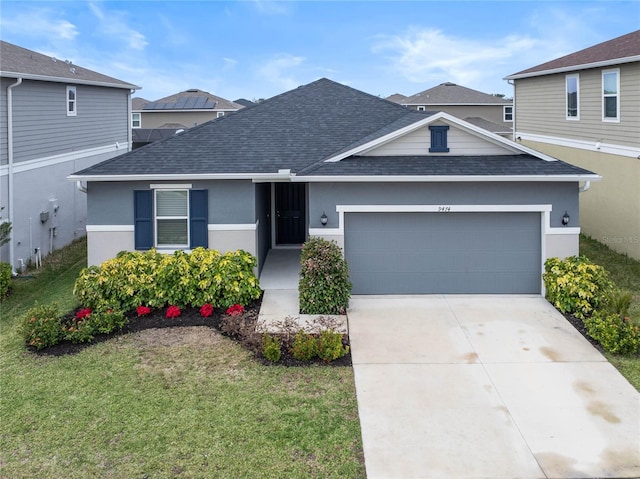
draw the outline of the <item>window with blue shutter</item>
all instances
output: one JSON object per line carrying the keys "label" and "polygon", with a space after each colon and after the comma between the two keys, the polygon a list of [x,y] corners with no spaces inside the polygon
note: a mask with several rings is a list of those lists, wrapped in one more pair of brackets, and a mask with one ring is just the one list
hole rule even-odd
{"label": "window with blue shutter", "polygon": [[147,250],[152,248],[153,244],[153,194],[152,190],[134,190],[134,246],[136,250]]}
{"label": "window with blue shutter", "polygon": [[208,190],[190,190],[190,248],[203,247],[208,247]]}
{"label": "window with blue shutter", "polygon": [[431,133],[431,145],[428,152],[449,152],[449,148],[447,146],[447,134],[449,127],[448,125],[436,125],[432,126],[428,126]]}

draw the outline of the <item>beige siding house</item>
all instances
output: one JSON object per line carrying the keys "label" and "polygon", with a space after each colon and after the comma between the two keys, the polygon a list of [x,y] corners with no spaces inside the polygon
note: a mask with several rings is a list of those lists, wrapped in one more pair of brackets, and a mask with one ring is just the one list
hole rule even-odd
{"label": "beige siding house", "polygon": [[388,97],[387,100],[400,104],[414,110],[425,111],[442,111],[496,134],[511,138],[512,134],[513,102],[509,100],[505,100],[497,96],[488,94],[452,83],[446,82],[429,89],[408,97],[397,93]]}
{"label": "beige siding house", "polygon": [[590,194],[581,196],[581,224],[586,234],[618,251],[640,259],[640,30],[628,34],[506,77],[514,82],[515,119],[514,138],[523,144],[572,164],[595,172],[603,177],[603,182],[586,186],[591,188]]}

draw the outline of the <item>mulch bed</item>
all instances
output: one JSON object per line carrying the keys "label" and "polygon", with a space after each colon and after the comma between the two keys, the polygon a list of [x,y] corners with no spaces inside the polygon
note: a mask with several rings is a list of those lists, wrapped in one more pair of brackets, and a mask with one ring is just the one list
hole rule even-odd
{"label": "mulch bed", "polygon": [[563,313],[559,311],[576,330],[581,333],[583,337],[589,341],[598,351],[604,354],[604,350],[598,341],[594,339],[589,336],[582,320],[568,313]]}
{"label": "mulch bed", "polygon": [[[175,334],[180,334],[179,328],[197,326],[213,328],[222,335],[234,340],[253,353],[258,361],[266,365],[293,367],[303,367],[317,364],[335,367],[352,366],[350,353],[334,361],[327,363],[318,358],[308,361],[299,361],[284,347],[282,347],[282,358],[276,363],[266,360],[262,354],[260,345],[250,341],[246,341],[241,335],[225,332],[223,327],[226,315],[223,308],[215,308],[211,317],[202,317],[199,313],[199,308],[186,308],[181,311],[181,315],[175,318],[165,318],[166,308],[159,310],[155,310],[147,316],[138,317],[135,311],[126,314],[129,321],[120,331],[110,334],[101,334],[95,335],[93,341],[89,343],[73,343],[69,341],[63,341],[55,345],[38,350],[32,347],[27,348],[35,354],[43,356],[60,356],[75,354],[95,344],[100,343],[115,337],[152,329],[176,328]],[[260,298],[245,307],[245,311],[241,317],[244,323],[249,329],[253,329],[257,321],[262,299]],[[348,344],[348,337],[345,337],[345,344]]]}

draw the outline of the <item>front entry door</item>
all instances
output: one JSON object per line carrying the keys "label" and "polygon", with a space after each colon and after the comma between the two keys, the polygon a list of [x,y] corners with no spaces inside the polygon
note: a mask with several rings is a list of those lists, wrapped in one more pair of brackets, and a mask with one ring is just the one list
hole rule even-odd
{"label": "front entry door", "polygon": [[276,232],[276,245],[282,245],[303,244],[306,238],[305,231],[305,211],[306,207],[305,202],[305,183],[275,183]]}

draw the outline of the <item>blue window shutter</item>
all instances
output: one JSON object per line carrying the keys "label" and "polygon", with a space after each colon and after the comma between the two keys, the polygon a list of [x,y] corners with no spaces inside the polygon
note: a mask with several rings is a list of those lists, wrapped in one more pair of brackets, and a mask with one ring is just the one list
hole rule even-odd
{"label": "blue window shutter", "polygon": [[190,248],[203,247],[208,248],[208,190],[190,190]]}
{"label": "blue window shutter", "polygon": [[449,127],[448,125],[438,125],[434,126],[428,126],[431,133],[431,145],[428,152],[449,152],[449,148],[447,146],[447,134]]}
{"label": "blue window shutter", "polygon": [[152,248],[153,244],[153,194],[152,190],[134,190],[134,244],[136,250],[147,250]]}

